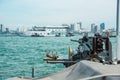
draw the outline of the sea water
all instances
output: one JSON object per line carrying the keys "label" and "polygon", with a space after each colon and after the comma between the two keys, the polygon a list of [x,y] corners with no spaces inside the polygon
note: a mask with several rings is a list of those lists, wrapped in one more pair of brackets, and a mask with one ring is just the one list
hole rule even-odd
{"label": "sea water", "polygon": [[[68,58],[69,50],[69,46],[72,46],[73,48],[73,50],[78,47],[78,43],[74,42],[71,42],[70,39],[78,39],[82,36],[66,37],[20,37],[16,36],[6,37],[2,36],[1,38],[0,36],[0,80],[3,80],[12,77],[20,76],[31,77],[32,75],[32,68],[34,68],[34,73],[35,78],[37,78],[45,76],[51,74],[53,74],[64,69],[65,68],[63,64],[47,64],[44,60],[46,51],[50,50],[51,54],[53,52],[57,52],[57,54],[59,57],[60,58]],[[113,52],[115,52],[116,43],[116,39],[114,38],[109,39],[112,41],[113,48]]]}

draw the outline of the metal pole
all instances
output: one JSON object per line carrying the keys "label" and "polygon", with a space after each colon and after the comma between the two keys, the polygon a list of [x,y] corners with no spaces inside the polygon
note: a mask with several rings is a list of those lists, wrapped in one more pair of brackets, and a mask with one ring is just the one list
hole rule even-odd
{"label": "metal pole", "polygon": [[117,61],[117,65],[120,61],[120,44],[119,40],[120,42],[119,29],[119,0],[117,0],[117,10],[116,14],[117,12],[116,17],[116,30],[117,42],[116,55],[116,60],[114,62],[116,63]]}
{"label": "metal pole", "polygon": [[32,78],[36,77],[34,75],[34,68],[32,68]]}
{"label": "metal pole", "polygon": [[118,37],[119,34],[119,0],[117,0],[117,8],[116,21],[116,33]]}

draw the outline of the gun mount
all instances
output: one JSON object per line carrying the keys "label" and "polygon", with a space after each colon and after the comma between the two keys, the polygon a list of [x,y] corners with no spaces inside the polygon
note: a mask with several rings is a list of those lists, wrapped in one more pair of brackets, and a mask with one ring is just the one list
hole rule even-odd
{"label": "gun mount", "polygon": [[81,60],[89,60],[99,62],[106,64],[111,64],[112,62],[112,47],[111,43],[109,39],[109,37],[102,36],[98,34],[95,34],[94,37],[92,37],[82,36],[84,37],[78,40],[72,40],[70,41],[78,42],[78,45],[79,43],[77,50],[76,48],[76,52],[73,52],[71,47],[69,47],[69,59],[56,59],[59,57],[56,55],[49,55],[47,52],[46,58],[44,60],[48,62],[46,63],[62,63],[67,67],[76,63]]}

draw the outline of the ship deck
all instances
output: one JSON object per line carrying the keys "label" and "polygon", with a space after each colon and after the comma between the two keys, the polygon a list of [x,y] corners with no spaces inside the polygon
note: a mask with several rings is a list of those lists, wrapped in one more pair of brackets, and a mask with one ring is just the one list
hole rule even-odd
{"label": "ship deck", "polygon": [[[90,80],[90,79],[94,80],[98,79],[97,80],[105,79],[103,80],[120,80],[120,64],[115,65],[111,64],[106,64],[95,62],[89,61],[83,60],[85,61],[81,61],[77,63],[76,64],[69,67],[60,72],[54,74],[41,78],[39,78],[35,79],[36,80]],[[19,77],[15,77],[10,79],[6,79],[9,80],[30,80],[33,79],[31,80],[35,80],[32,78],[30,79],[28,78]]]}

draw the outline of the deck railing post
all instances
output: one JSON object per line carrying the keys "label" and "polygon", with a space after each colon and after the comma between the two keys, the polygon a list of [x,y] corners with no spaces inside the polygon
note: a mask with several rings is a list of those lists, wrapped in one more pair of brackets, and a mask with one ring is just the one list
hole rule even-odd
{"label": "deck railing post", "polygon": [[35,74],[34,69],[34,68],[32,68],[32,78],[36,77],[35,76],[34,72]]}

